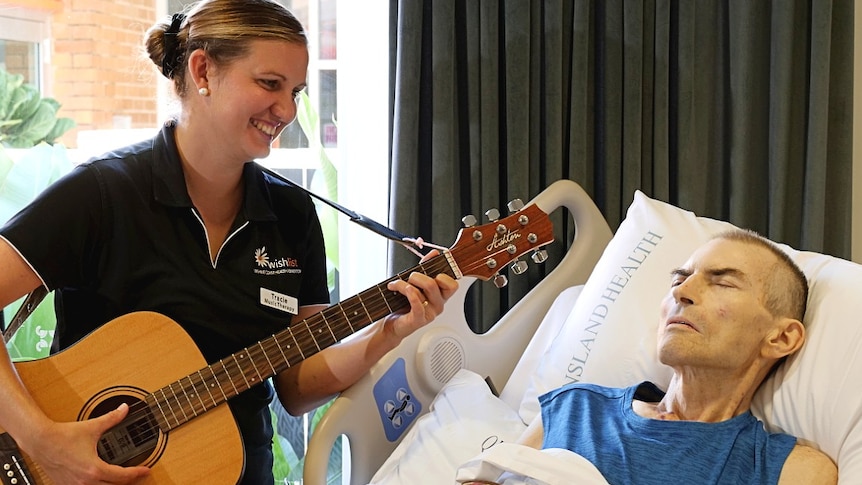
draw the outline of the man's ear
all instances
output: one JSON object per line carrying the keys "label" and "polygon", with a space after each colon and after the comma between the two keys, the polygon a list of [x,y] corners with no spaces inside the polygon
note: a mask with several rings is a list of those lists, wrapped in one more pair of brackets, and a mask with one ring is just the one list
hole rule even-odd
{"label": "man's ear", "polygon": [[776,360],[792,354],[799,350],[803,344],[805,339],[805,329],[803,324],[798,320],[791,318],[781,318],[776,324],[776,326],[765,341],[763,354]]}
{"label": "man's ear", "polygon": [[195,90],[205,87],[209,88],[209,78],[208,80],[209,71],[212,65],[204,50],[202,49],[195,49],[189,56],[187,61],[191,80],[195,86]]}

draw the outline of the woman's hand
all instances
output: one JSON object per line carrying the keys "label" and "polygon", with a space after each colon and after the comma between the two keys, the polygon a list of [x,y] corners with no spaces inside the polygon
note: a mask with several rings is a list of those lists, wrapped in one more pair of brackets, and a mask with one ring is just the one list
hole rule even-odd
{"label": "woman's hand", "polygon": [[149,475],[149,468],[143,466],[125,467],[106,463],[96,454],[96,444],[103,433],[121,422],[128,413],[128,405],[124,404],[118,408],[102,416],[81,422],[55,423],[34,436],[28,453],[49,477],[54,484],[131,484],[141,481]]}
{"label": "woman's hand", "polygon": [[[445,302],[454,294],[458,287],[458,282],[450,276],[442,273],[433,278],[421,273],[410,273],[406,281],[400,280],[391,281],[386,288],[392,291],[396,291],[404,295],[410,303],[410,308],[405,312],[395,312],[387,316],[384,320],[384,333],[395,337],[398,342],[433,320],[443,311]],[[437,255],[437,251],[432,251],[421,260],[425,261]]]}

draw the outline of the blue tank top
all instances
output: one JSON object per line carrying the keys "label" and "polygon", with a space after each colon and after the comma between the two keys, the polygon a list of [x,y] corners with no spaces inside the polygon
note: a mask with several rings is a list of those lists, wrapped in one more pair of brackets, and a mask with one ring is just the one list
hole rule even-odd
{"label": "blue tank top", "polygon": [[543,448],[562,448],[578,453],[593,463],[611,485],[670,484],[776,484],[787,456],[796,444],[796,437],[784,434],[767,432],[762,423],[749,412],[719,423],[684,421],[667,421],[645,418],[636,414],[632,407],[633,398],[656,403],[664,393],[650,382],[624,389],[617,389],[579,383],[571,384],[550,392],[540,397],[544,432]]}

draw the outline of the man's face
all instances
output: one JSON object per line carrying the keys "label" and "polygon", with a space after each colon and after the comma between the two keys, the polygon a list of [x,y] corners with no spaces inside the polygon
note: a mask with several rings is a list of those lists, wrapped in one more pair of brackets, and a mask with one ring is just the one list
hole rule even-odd
{"label": "man's face", "polygon": [[659,361],[678,370],[687,368],[708,369],[723,369],[732,373],[745,369],[760,355],[761,345],[776,321],[764,305],[766,284],[778,259],[770,251],[757,245],[722,239],[716,239],[699,248],[682,267],[673,272],[670,290],[662,302],[658,338]]}

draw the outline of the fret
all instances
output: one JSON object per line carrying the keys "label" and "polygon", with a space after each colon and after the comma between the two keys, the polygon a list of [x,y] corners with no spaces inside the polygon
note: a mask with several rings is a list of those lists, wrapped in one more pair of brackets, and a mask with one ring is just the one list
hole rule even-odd
{"label": "fret", "polygon": [[262,342],[258,342],[259,347],[263,353],[263,355],[267,362],[271,370],[272,374],[276,374],[276,369],[273,365],[269,358],[265,349],[263,346]]}
{"label": "fret", "polygon": [[331,326],[326,319],[326,313],[325,311],[320,313],[320,315],[322,319],[324,324],[329,331],[333,339],[333,344],[337,342],[340,340],[336,336],[332,330]]}
{"label": "fret", "polygon": [[[255,360],[256,360],[251,354],[250,349],[247,349],[245,356],[247,356],[248,360],[252,367],[252,368],[257,375],[257,382],[259,383],[263,381],[264,379],[256,365]],[[253,383],[256,379],[252,376],[251,380]]]}
{"label": "fret", "polygon": [[[365,322],[361,318],[359,313],[356,309],[355,300],[357,300],[357,297],[353,297],[347,301],[351,303],[352,313],[352,317],[355,318],[359,317],[358,324],[357,326],[361,329],[365,326]],[[348,315],[348,321],[350,321],[350,317]],[[353,327],[352,323],[351,325],[352,329]]]}
{"label": "fret", "polygon": [[239,355],[239,357],[243,357],[243,354],[233,354],[232,357],[237,366],[238,369],[240,374],[245,382],[246,386],[245,390],[246,389],[250,388],[251,386],[246,377],[241,365],[237,359],[237,355]]}
{"label": "fret", "polygon": [[350,328],[351,333],[355,333],[356,331],[351,323],[349,318],[345,311],[340,301],[337,305],[338,307],[341,311],[345,318],[345,320]]}
{"label": "fret", "polygon": [[[201,411],[202,413],[207,410],[207,408],[202,399],[197,387],[192,379],[192,376],[188,376],[189,383],[191,387],[188,387],[192,394],[188,397],[194,397],[198,398],[198,402],[201,403]],[[195,406],[193,402],[189,399],[189,404],[192,408],[192,413],[196,416],[199,414],[195,410]]]}
{"label": "fret", "polygon": [[176,425],[171,427],[179,426],[180,422],[174,411],[172,406],[169,405],[168,398],[165,392],[164,388],[163,388],[159,391],[161,391],[163,399],[163,401],[170,411]]}
{"label": "fret", "polygon": [[[179,400],[177,395],[173,388],[173,383],[168,386],[173,396],[173,400],[178,404],[179,404]],[[182,413],[184,418],[183,422],[187,422],[189,419],[184,410],[182,405],[180,403],[179,408]]]}
{"label": "fret", "polygon": [[305,326],[308,333],[316,347],[318,352],[322,350],[320,346],[316,340],[311,329],[308,324],[307,320],[303,320],[302,322]]}
{"label": "fret", "polygon": [[374,319],[368,311],[364,303],[361,298],[357,298],[357,299],[361,305],[367,316],[369,322],[374,321]]}
{"label": "fret", "polygon": [[389,311],[389,313],[392,313],[393,311],[392,307],[390,306],[388,301],[387,300],[387,296],[384,292],[380,285],[377,285],[376,287],[381,296]]}
{"label": "fret", "polygon": [[[288,358],[285,354],[281,344],[278,342],[278,338],[277,335],[274,335],[273,338],[277,348],[281,354],[284,362],[288,367],[290,367],[290,363]],[[289,344],[287,348],[289,349]]]}
{"label": "fret", "polygon": [[[196,395],[195,391],[190,394],[185,390],[188,389],[184,386],[182,386],[183,393],[187,400],[191,409],[192,414],[196,417],[198,415],[194,405],[191,398]],[[191,380],[191,378],[189,375],[188,379],[191,386],[190,391],[194,391],[194,384]],[[204,411],[206,410],[205,406],[203,410]],[[179,382],[181,383],[181,379]]]}
{"label": "fret", "polygon": [[[185,396],[186,400],[189,404],[190,410],[194,416],[192,416],[197,418],[198,414],[195,410],[195,406],[192,402],[191,398],[186,391],[186,389],[181,382],[177,382],[180,386],[180,390],[183,391],[183,396]],[[186,407],[180,403],[180,410]],[[185,412],[182,413],[185,414]]]}
{"label": "fret", "polygon": [[[211,365],[207,367],[210,371],[212,375],[215,385],[217,385],[219,390],[221,393],[223,397],[224,401],[227,401],[228,397],[224,391],[224,390],[221,385],[220,381]],[[214,401],[215,403],[215,398]]]}
{"label": "fret", "polygon": [[302,349],[302,347],[298,342],[294,333],[291,327],[289,327],[285,330],[289,331],[289,332],[295,343],[298,351],[299,351],[303,361],[306,357]]}
{"label": "fret", "polygon": [[[215,399],[209,387],[215,386],[215,384],[211,384],[207,385],[207,383],[200,370],[197,372],[205,389],[209,395],[213,407],[217,406],[218,404]],[[209,366],[207,367],[211,370]]]}
{"label": "fret", "polygon": [[225,359],[224,359],[219,362],[222,364],[223,370],[225,373],[226,378],[233,388],[234,392],[234,395],[238,395],[240,392],[234,383],[234,380],[230,377],[230,373],[227,368]]}
{"label": "fret", "polygon": [[[153,400],[162,416],[163,420],[165,424],[165,428],[168,429],[172,428],[167,415],[162,407],[161,402],[153,393]],[[162,389],[162,394],[164,397],[164,393]]]}
{"label": "fret", "polygon": [[318,314],[313,317],[314,322],[305,324],[314,334],[314,338],[320,350],[322,350],[332,345],[338,341],[322,314]]}

